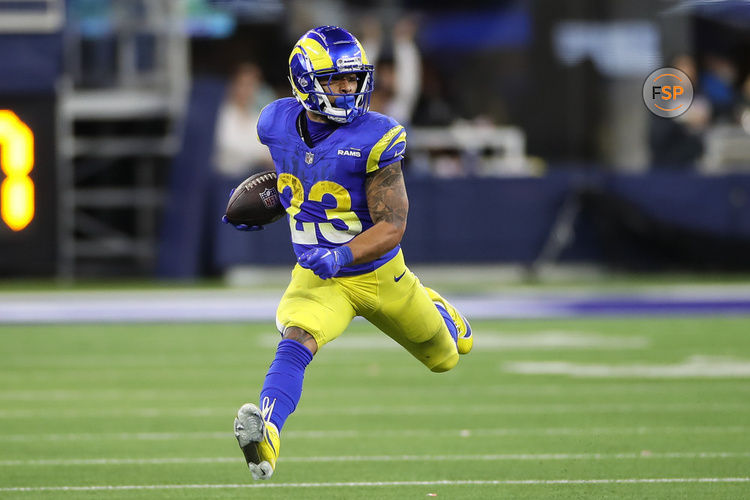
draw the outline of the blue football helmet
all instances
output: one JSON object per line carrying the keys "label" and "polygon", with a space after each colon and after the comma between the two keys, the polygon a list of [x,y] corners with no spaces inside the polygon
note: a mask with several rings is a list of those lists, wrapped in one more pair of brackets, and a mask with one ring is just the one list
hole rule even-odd
{"label": "blue football helmet", "polygon": [[[293,48],[289,60],[289,78],[294,95],[306,110],[319,114],[337,123],[349,123],[369,110],[371,94],[373,90],[373,65],[369,64],[364,50],[358,40],[344,29],[333,26],[322,26],[309,31],[302,36]],[[332,78],[344,74],[356,74],[357,84],[355,92],[348,95],[325,91]]]}

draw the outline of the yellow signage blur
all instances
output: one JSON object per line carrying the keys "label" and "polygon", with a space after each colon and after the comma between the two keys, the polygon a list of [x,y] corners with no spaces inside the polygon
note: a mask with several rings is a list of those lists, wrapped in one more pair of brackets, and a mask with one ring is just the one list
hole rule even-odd
{"label": "yellow signage blur", "polygon": [[34,165],[34,140],[33,133],[25,123],[20,120],[16,114],[9,110],[0,110],[0,167],[5,175],[5,178],[0,186],[0,216],[7,226],[14,231],[21,231],[33,220],[35,209],[35,194],[34,185],[29,175]]}

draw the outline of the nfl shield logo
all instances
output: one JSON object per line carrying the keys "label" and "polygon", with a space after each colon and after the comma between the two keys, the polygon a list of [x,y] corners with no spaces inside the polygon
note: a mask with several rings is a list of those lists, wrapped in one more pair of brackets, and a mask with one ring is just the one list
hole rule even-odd
{"label": "nfl shield logo", "polygon": [[314,158],[314,154],[311,152],[306,152],[305,155],[305,163],[309,165],[311,165],[313,162]]}
{"label": "nfl shield logo", "polygon": [[271,188],[267,188],[259,194],[265,206],[270,209],[274,207],[278,202],[277,191]]}

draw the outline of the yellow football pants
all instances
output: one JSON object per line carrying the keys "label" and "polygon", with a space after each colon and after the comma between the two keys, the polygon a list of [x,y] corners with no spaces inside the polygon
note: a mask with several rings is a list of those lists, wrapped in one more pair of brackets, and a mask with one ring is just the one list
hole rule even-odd
{"label": "yellow football pants", "polygon": [[416,358],[434,372],[448,371],[455,366],[459,358],[456,346],[442,317],[418,279],[405,265],[402,252],[398,252],[391,260],[374,271],[360,275],[322,280],[311,271],[296,264],[293,270],[291,281],[280,302],[277,312],[277,324],[280,330],[293,326],[299,327],[310,333],[315,339],[319,348],[341,335],[355,316],[362,316],[401,345]]}

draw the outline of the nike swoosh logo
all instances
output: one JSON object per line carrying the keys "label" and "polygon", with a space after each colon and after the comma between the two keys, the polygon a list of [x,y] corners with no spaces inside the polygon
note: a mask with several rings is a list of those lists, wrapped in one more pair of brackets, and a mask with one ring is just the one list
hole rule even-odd
{"label": "nike swoosh logo", "polygon": [[394,277],[394,281],[397,282],[399,282],[405,274],[406,272],[406,270],[404,270],[404,272],[400,275],[398,277]]}

